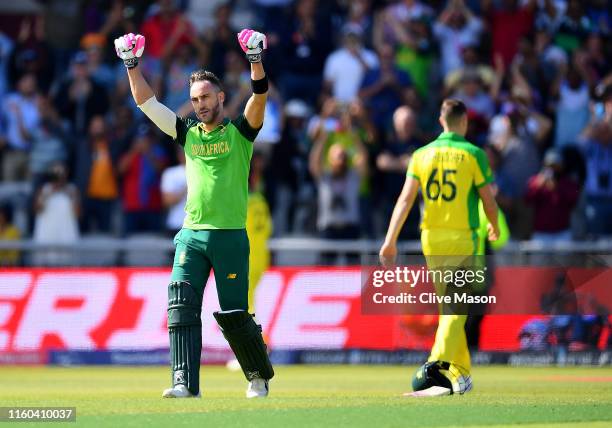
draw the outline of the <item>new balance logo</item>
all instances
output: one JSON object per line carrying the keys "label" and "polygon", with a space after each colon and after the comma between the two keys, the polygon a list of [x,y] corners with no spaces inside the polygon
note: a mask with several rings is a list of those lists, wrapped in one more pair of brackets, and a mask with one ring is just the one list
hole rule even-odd
{"label": "new balance logo", "polygon": [[174,383],[175,385],[180,384],[184,384],[186,383],[185,376],[185,371],[183,370],[178,370],[174,372]]}
{"label": "new balance logo", "polygon": [[250,381],[256,378],[261,378],[259,371],[247,371],[246,374],[247,379]]}
{"label": "new balance logo", "polygon": [[236,273],[229,273],[226,278],[229,279],[236,279],[237,275]]}

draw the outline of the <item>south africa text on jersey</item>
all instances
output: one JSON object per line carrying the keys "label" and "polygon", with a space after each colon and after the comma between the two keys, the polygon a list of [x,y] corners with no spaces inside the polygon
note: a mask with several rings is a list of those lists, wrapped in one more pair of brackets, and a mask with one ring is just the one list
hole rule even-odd
{"label": "south africa text on jersey", "polygon": [[230,150],[229,145],[227,141],[222,141],[218,143],[204,144],[193,144],[191,147],[192,155],[197,156],[208,156],[228,153]]}

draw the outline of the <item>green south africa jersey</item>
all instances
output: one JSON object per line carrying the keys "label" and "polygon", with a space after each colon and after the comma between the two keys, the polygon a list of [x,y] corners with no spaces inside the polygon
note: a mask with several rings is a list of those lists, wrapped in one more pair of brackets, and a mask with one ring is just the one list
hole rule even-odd
{"label": "green south africa jersey", "polygon": [[185,209],[186,215],[183,227],[189,229],[245,229],[248,194],[248,177],[253,148],[253,142],[258,132],[249,125],[245,117],[242,115],[231,121],[227,118],[214,130],[206,132],[203,127],[203,123],[192,119],[177,118],[176,126],[177,134],[176,142],[184,147],[186,158],[187,199]]}

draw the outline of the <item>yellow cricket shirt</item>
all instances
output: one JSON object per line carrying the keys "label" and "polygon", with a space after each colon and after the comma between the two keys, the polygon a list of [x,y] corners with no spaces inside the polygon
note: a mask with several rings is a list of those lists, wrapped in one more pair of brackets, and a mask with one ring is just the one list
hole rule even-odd
{"label": "yellow cricket shirt", "polygon": [[479,202],[478,188],[492,182],[493,178],[485,152],[457,134],[449,132],[441,134],[435,141],[415,151],[409,163],[407,174],[419,181],[424,201],[424,207],[422,216],[421,229],[440,229],[475,230],[479,225],[478,200]]}

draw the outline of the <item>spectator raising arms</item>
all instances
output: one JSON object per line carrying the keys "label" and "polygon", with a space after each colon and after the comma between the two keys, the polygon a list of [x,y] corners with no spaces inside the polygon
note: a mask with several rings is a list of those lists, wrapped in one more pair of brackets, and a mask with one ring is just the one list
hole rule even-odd
{"label": "spectator raising arms", "polygon": [[[359,226],[360,222],[359,213],[359,194],[361,179],[367,172],[367,152],[360,137],[356,133],[352,133],[352,140],[357,151],[351,162],[345,147],[339,143],[332,144],[327,151],[328,169],[324,164],[325,143],[328,139],[327,131],[323,130],[319,133],[310,154],[309,169],[317,184],[318,192],[318,216],[317,225],[322,237],[328,239],[357,239],[360,234]],[[334,259],[328,253],[324,258],[323,262],[329,262]]]}
{"label": "spectator raising arms", "polygon": [[196,36],[195,32],[191,24],[184,15],[177,10],[173,0],[157,0],[158,11],[154,15],[150,17],[143,23],[141,31],[147,40],[147,49],[148,55],[157,60],[164,60],[174,53],[177,48],[195,42]]}
{"label": "spectator raising arms", "polygon": [[374,124],[380,132],[383,132],[390,124],[393,113],[400,105],[415,97],[411,79],[409,74],[398,68],[395,64],[395,55],[394,48],[389,44],[384,44],[378,48],[379,66],[371,69],[365,75],[359,93],[360,98],[363,100],[366,106]]}
{"label": "spectator raising arms", "polygon": [[434,34],[439,43],[441,50],[441,71],[444,76],[462,66],[462,59],[461,54],[464,47],[477,43],[483,27],[481,20],[475,16],[465,4],[463,0],[451,0],[447,2],[447,7],[442,11],[433,27]]}
{"label": "spectator raising arms", "polygon": [[325,90],[340,102],[349,102],[354,100],[357,95],[364,76],[368,71],[378,65],[378,60],[375,53],[363,47],[362,34],[362,30],[358,27],[350,25],[343,29],[342,47],[331,53],[325,62],[324,73],[324,80]]}

